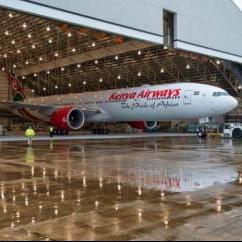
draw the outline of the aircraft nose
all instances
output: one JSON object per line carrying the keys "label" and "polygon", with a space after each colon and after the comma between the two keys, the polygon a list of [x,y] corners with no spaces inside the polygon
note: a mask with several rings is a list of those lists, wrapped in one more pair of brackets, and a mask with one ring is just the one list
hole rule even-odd
{"label": "aircraft nose", "polygon": [[239,104],[237,99],[231,96],[231,102],[230,100],[231,109],[233,110],[238,107]]}

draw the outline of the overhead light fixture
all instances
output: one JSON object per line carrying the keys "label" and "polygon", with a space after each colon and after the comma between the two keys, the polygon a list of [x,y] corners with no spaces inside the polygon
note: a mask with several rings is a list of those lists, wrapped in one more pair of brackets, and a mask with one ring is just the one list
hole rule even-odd
{"label": "overhead light fixture", "polygon": [[86,85],[87,84],[85,80],[83,83],[83,85]]}
{"label": "overhead light fixture", "polygon": [[160,71],[162,73],[166,72],[165,71],[163,67]]}
{"label": "overhead light fixture", "polygon": [[100,77],[99,82],[102,83],[103,81],[102,77],[101,79]]}
{"label": "overhead light fixture", "polygon": [[10,12],[8,16],[11,18],[13,18],[13,14]]}
{"label": "overhead light fixture", "polygon": [[5,32],[6,37],[7,36],[9,35],[9,31],[7,29]]}
{"label": "overhead light fixture", "polygon": [[58,86],[56,84],[55,89],[58,89]]}
{"label": "overhead light fixture", "polygon": [[21,52],[22,51],[18,49],[17,52],[17,54],[20,54]]}
{"label": "overhead light fixture", "polygon": [[52,44],[54,42],[52,41],[54,40],[50,39],[48,40],[49,44]]}
{"label": "overhead light fixture", "polygon": [[121,75],[118,75],[118,80],[122,79],[121,78]]}
{"label": "overhead light fixture", "polygon": [[35,93],[35,91],[36,90],[32,89],[32,93]]}
{"label": "overhead light fixture", "polygon": [[140,72],[138,72],[138,76],[141,77],[142,75],[142,73]]}
{"label": "overhead light fixture", "polygon": [[49,26],[47,26],[46,30],[49,32],[51,30]]}
{"label": "overhead light fixture", "polygon": [[33,43],[32,48],[33,49],[37,48],[36,47]]}
{"label": "overhead light fixture", "polygon": [[26,29],[27,27],[26,23],[23,23],[23,28]]}
{"label": "overhead light fixture", "polygon": [[5,71],[5,67],[4,68],[3,66],[2,71]]}
{"label": "overhead light fixture", "polygon": [[27,78],[24,76],[22,76],[22,79],[25,80]]}
{"label": "overhead light fixture", "polygon": [[164,49],[167,50],[169,48],[166,46],[164,46]]}
{"label": "overhead light fixture", "polygon": [[186,69],[191,69],[191,68],[190,64],[187,64],[186,67]]}
{"label": "overhead light fixture", "polygon": [[65,69],[63,66],[61,69],[62,72],[66,70]]}
{"label": "overhead light fixture", "polygon": [[98,64],[99,63],[98,60],[95,60],[95,64]]}
{"label": "overhead light fixture", "polygon": [[15,40],[12,40],[11,42],[14,46],[16,44]]}
{"label": "overhead light fixture", "polygon": [[75,53],[76,51],[75,47],[74,49],[73,47],[72,52]]}
{"label": "overhead light fixture", "polygon": [[30,40],[32,37],[32,36],[29,32],[28,37]]}
{"label": "overhead light fixture", "polygon": [[58,57],[59,55],[57,51],[55,54],[55,57]]}
{"label": "overhead light fixture", "polygon": [[96,47],[96,43],[94,41],[92,44],[92,47]]}
{"label": "overhead light fixture", "polygon": [[142,51],[140,49],[138,52],[138,55],[141,55],[142,53]]}
{"label": "overhead light fixture", "polygon": [[4,58],[7,58],[8,57],[7,54],[4,54]]}
{"label": "overhead light fixture", "polygon": [[17,67],[15,63],[13,66],[13,68],[16,68]]}
{"label": "overhead light fixture", "polygon": [[27,66],[29,63],[29,61],[24,62],[26,63]]}
{"label": "overhead light fixture", "polygon": [[44,87],[43,90],[44,91],[48,90]]}
{"label": "overhead light fixture", "polygon": [[221,64],[221,61],[220,60],[216,60],[216,64],[219,65]]}
{"label": "overhead light fixture", "polygon": [[72,33],[68,33],[68,36],[69,38],[72,37]]}
{"label": "overhead light fixture", "polygon": [[238,89],[241,90],[242,88],[241,84],[240,86],[239,84]]}
{"label": "overhead light fixture", "polygon": [[43,61],[43,57],[39,57],[39,61]]}
{"label": "overhead light fixture", "polygon": [[35,72],[34,77],[37,77],[37,74]]}
{"label": "overhead light fixture", "polygon": [[117,56],[119,55],[115,56],[115,60],[119,60],[119,56]]}
{"label": "overhead light fixture", "polygon": [[68,87],[72,87],[72,84],[70,83],[69,82]]}
{"label": "overhead light fixture", "polygon": [[81,68],[81,64],[79,64],[78,63],[77,68]]}

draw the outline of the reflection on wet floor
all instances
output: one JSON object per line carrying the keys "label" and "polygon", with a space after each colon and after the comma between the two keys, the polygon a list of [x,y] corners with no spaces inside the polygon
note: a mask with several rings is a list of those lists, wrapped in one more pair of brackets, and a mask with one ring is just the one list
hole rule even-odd
{"label": "reflection on wet floor", "polygon": [[[198,230],[199,234],[194,234],[194,239],[212,239],[218,229],[208,223],[217,219],[216,226],[226,227],[227,216],[240,208],[241,198],[239,191],[242,180],[242,159],[241,143],[235,143],[230,140],[201,141],[194,138],[164,138],[166,139],[93,141],[77,142],[49,142],[36,143],[31,147],[27,147],[25,143],[1,143],[0,174],[0,240],[133,240],[168,240],[191,239],[191,231]],[[226,230],[220,232],[219,236],[230,236],[234,238],[242,234],[239,229],[234,235]]]}

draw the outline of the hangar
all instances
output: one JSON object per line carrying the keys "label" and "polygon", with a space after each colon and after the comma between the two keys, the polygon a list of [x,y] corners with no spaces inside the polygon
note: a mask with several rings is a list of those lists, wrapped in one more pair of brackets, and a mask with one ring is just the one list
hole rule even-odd
{"label": "hangar", "polygon": [[[238,7],[231,1],[205,1],[198,3],[188,0],[182,2],[174,1],[132,1],[128,0],[122,1],[80,1],[69,4],[65,1],[36,1],[12,0],[8,2],[0,0],[1,12],[1,87],[1,101],[11,100],[10,87],[6,74],[11,69],[21,80],[29,97],[42,96],[131,87],[149,84],[157,84],[175,82],[191,82],[207,83],[224,88],[230,93],[240,99],[242,72],[241,66],[242,60],[241,43],[242,33],[240,28],[230,28],[241,21],[242,15]],[[19,123],[19,119],[14,117],[9,119],[9,114],[5,113],[1,115],[2,123],[8,126]],[[241,111],[239,107],[236,111],[226,117],[226,121],[240,122],[242,118]],[[203,15],[200,9],[206,9],[206,15]]]}
{"label": "hangar", "polygon": [[[0,138],[0,240],[42,240],[46,241],[97,240],[103,241],[128,240],[241,240],[241,187],[242,181],[241,144],[228,139],[199,139],[192,134],[154,134],[114,136],[95,136],[95,141],[91,135],[85,135],[66,137],[41,137],[31,146],[26,145],[26,138],[18,137],[30,122],[4,110],[0,110],[0,124],[7,128],[9,136]],[[242,88],[242,29],[239,25],[242,21],[242,13],[234,1],[226,0],[78,0],[0,0],[0,102],[19,101],[24,97],[46,99],[52,96],[60,100],[62,94],[73,94],[122,88],[181,82],[209,84],[223,88],[238,100],[240,104],[236,110],[222,118],[222,122],[242,122],[241,92]],[[15,76],[22,84],[26,93],[16,92]],[[169,130],[174,123],[163,124]],[[39,132],[47,127],[39,126]]]}

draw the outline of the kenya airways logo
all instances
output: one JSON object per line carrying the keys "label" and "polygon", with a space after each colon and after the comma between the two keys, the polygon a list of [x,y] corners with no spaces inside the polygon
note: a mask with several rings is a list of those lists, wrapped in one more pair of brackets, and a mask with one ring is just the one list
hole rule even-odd
{"label": "kenya airways logo", "polygon": [[112,93],[110,97],[109,96],[109,101],[125,101],[133,99],[143,99],[162,98],[168,98],[179,97],[181,93],[181,89],[169,89],[165,90],[153,90],[155,91],[147,90],[143,90],[139,92],[135,92],[117,93]]}

